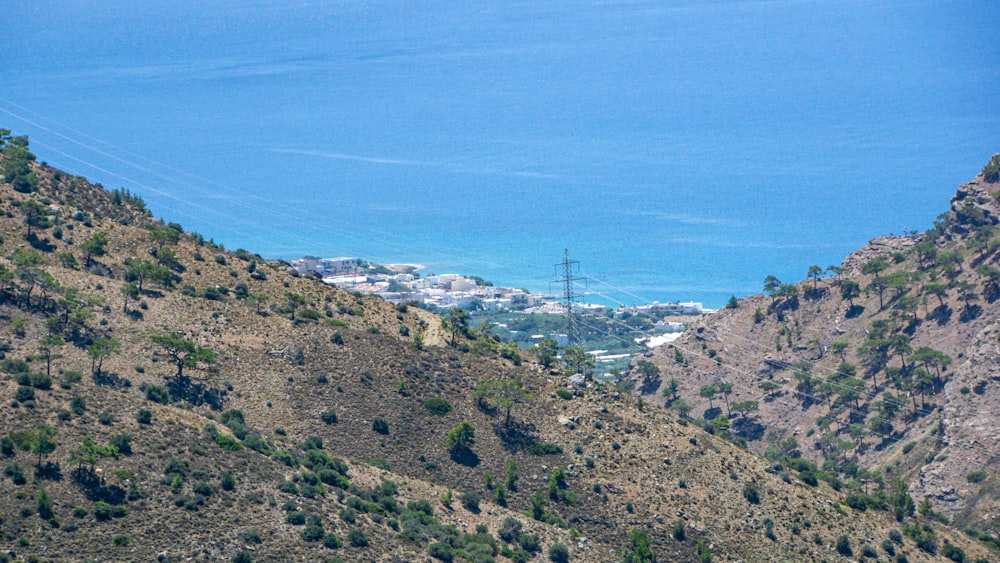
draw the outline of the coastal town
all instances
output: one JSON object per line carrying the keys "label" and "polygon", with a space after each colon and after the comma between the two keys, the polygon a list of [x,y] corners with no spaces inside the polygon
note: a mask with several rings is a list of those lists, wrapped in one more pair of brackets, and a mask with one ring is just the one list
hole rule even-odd
{"label": "coastal town", "polygon": [[[481,313],[511,311],[526,313],[564,314],[566,309],[564,301],[558,296],[530,292],[521,288],[495,286],[482,278],[451,273],[420,275],[420,264],[374,264],[355,257],[322,258],[304,257],[288,261],[299,274],[319,277],[324,283],[364,294],[375,294],[392,303],[416,303],[426,308],[444,310],[458,308]],[[653,303],[612,308],[598,304],[576,302],[572,305],[578,314],[605,315],[620,318],[638,315],[647,315],[659,318],[653,328],[654,332],[666,335],[679,335],[686,325],[686,318],[697,317],[712,312],[697,302],[685,302]],[[670,341],[666,338],[651,338],[650,342]],[[557,340],[566,335],[551,335]],[[674,321],[665,317],[678,317]]]}

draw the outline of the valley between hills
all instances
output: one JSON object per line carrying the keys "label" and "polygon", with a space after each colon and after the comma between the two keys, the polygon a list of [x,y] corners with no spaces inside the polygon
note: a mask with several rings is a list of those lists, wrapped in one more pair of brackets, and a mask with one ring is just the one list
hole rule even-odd
{"label": "valley between hills", "polygon": [[0,134],[0,348],[0,462],[0,561],[875,561],[997,561],[997,417],[988,408],[997,395],[994,260],[998,184],[988,168],[960,191],[932,231],[911,237],[879,239],[846,259],[837,275],[772,285],[771,295],[751,296],[695,324],[675,344],[634,359],[633,394],[592,380],[571,384],[568,369],[417,308],[337,289],[245,249],[232,249],[176,224],[155,220],[140,198],[124,190],[111,191],[37,161],[26,138]]}

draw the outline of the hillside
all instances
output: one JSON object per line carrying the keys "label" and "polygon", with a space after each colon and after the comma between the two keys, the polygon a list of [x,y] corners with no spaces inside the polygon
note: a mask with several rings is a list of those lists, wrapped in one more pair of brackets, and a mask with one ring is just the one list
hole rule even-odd
{"label": "hillside", "polygon": [[[637,382],[642,394],[668,407],[679,404],[711,429],[710,419],[718,419],[715,425],[755,452],[777,461],[802,458],[813,463],[819,476],[850,492],[878,488],[897,476],[904,478],[926,515],[984,535],[985,540],[1000,545],[1000,475],[996,470],[1000,447],[1000,414],[992,407],[1000,398],[1000,284],[998,220],[1000,214],[1000,185],[997,181],[998,155],[970,182],[959,187],[949,206],[928,232],[878,238],[845,259],[839,267],[809,269],[807,280],[792,284],[768,277],[764,294],[747,297],[696,324],[671,348],[659,349],[648,358],[660,371]],[[680,385],[676,395],[667,389],[672,378]]]}
{"label": "hillside", "polygon": [[863,556],[923,561],[961,552],[971,560],[989,560],[997,552],[950,527],[907,512],[913,501],[903,486],[885,498],[904,509],[898,521],[890,511],[849,508],[842,493],[823,483],[812,487],[786,470],[655,406],[593,382],[578,386],[538,365],[531,357],[423,311],[332,288],[246,250],[232,251],[205,237],[153,219],[141,199],[125,191],[111,191],[34,161],[26,139],[0,134],[0,213],[0,395],[0,452],[5,468],[0,484],[0,560],[477,561],[650,561],[655,551],[661,560],[834,561]]}

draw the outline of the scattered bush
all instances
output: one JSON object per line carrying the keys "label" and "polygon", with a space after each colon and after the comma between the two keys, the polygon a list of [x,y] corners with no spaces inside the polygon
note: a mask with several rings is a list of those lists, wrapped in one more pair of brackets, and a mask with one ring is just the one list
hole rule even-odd
{"label": "scattered bush", "polygon": [[983,481],[987,478],[988,474],[985,470],[978,470],[970,472],[966,475],[967,480],[971,483],[979,483]]}
{"label": "scattered bush", "polygon": [[352,529],[348,536],[348,540],[351,546],[359,548],[367,547],[369,545],[369,541],[367,537],[364,532],[360,529]]}
{"label": "scattered bush", "polygon": [[138,410],[136,414],[136,418],[138,423],[143,424],[151,424],[152,411],[143,408]]}
{"label": "scattered bush", "polygon": [[33,401],[35,398],[35,392],[34,388],[26,386],[20,386],[15,393],[15,400],[22,403],[29,401]]}
{"label": "scattered bush", "polygon": [[150,384],[145,386],[145,399],[158,403],[166,405],[170,402],[169,393],[165,386],[152,384]]}
{"label": "scattered bush", "polygon": [[356,511],[349,507],[345,507],[339,511],[338,515],[340,518],[342,520],[349,523],[356,523]]}
{"label": "scattered bush", "polygon": [[570,552],[568,547],[564,543],[558,542],[551,545],[548,551],[549,558],[554,563],[567,563],[570,559]]}
{"label": "scattered bush", "polygon": [[380,434],[387,435],[389,432],[389,427],[388,423],[385,419],[381,418],[375,418],[373,421],[372,427],[374,431]]}
{"label": "scattered bush", "polygon": [[310,450],[323,450],[323,443],[321,438],[316,436],[308,436],[301,445],[302,449],[308,452]]}
{"label": "scattered bush", "polygon": [[686,539],[685,522],[682,520],[678,520],[673,523],[672,529],[672,535],[675,540],[679,541],[683,541]]}
{"label": "scattered bush", "polygon": [[218,445],[224,449],[232,451],[238,451],[242,449],[242,444],[235,438],[232,435],[221,435],[216,436],[215,441]]}
{"label": "scattered bush", "polygon": [[428,552],[431,557],[447,562],[453,561],[454,555],[451,545],[443,542],[437,542],[431,544],[429,547]]}
{"label": "scattered bush", "polygon": [[70,407],[72,411],[75,415],[80,416],[84,414],[86,410],[86,401],[82,397],[78,395],[74,395],[71,399],[70,403]]}
{"label": "scattered bush", "polygon": [[93,513],[95,517],[98,521],[106,521],[111,519],[112,515],[112,507],[108,503],[101,501],[97,501],[94,506]]}
{"label": "scattered bush", "polygon": [[472,512],[478,512],[479,510],[480,495],[474,491],[468,491],[461,496],[462,505],[468,510]]}
{"label": "scattered bush", "polygon": [[961,549],[946,541],[941,550],[941,555],[959,563],[964,563],[966,560],[966,555]]}
{"label": "scattered bush", "polygon": [[440,416],[444,416],[451,412],[453,406],[446,399],[438,397],[433,397],[426,400],[424,403],[425,408],[434,415]]}
{"label": "scattered bush", "polygon": [[197,494],[204,496],[210,496],[214,491],[210,484],[202,481],[197,481],[192,486],[192,491]]}
{"label": "scattered bush", "polygon": [[337,423],[339,419],[336,410],[332,408],[326,410],[321,413],[321,419],[325,424],[330,425]]}
{"label": "scattered bush", "polygon": [[539,456],[544,455],[554,455],[562,453],[562,447],[556,444],[545,442],[536,442],[527,447],[527,452],[530,454]]}
{"label": "scattered bush", "polygon": [[50,390],[52,381],[50,376],[47,373],[38,373],[32,373],[29,377],[30,384],[35,388],[41,390]]}
{"label": "scattered bush", "polygon": [[752,504],[759,504],[760,500],[759,495],[759,491],[758,487],[752,484],[748,484],[744,486],[742,493],[746,500]]}
{"label": "scattered bush", "polygon": [[846,556],[851,556],[853,553],[848,536],[844,535],[840,535],[836,541],[836,549],[839,554]]}
{"label": "scattered bush", "polygon": [[317,524],[310,524],[303,529],[301,536],[305,542],[314,542],[322,540],[325,533],[323,527]]}
{"label": "scattered bush", "polygon": [[328,533],[324,535],[323,540],[323,546],[329,549],[339,549],[342,545],[342,541],[333,533]]}
{"label": "scattered bush", "polygon": [[299,511],[289,512],[286,516],[286,520],[288,524],[295,525],[303,525],[306,523],[306,519],[305,514]]}

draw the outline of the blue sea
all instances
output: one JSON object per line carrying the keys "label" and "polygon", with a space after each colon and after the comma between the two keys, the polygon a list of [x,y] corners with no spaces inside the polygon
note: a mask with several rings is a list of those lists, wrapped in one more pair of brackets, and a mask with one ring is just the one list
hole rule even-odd
{"label": "blue sea", "polygon": [[227,245],[275,258],[358,256],[374,261],[422,263],[427,272],[477,274],[496,283],[547,292],[565,251],[578,262],[579,292],[598,304],[693,300],[718,307],[730,297],[759,292],[766,275],[799,281],[812,263],[827,267],[877,235],[926,229],[947,206],[956,186],[973,177],[1000,147],[1000,3],[994,1],[856,0],[442,2],[105,0],[4,0],[4,39],[0,48],[0,126],[28,135],[39,159],[112,188],[124,187],[144,197],[155,214]]}

